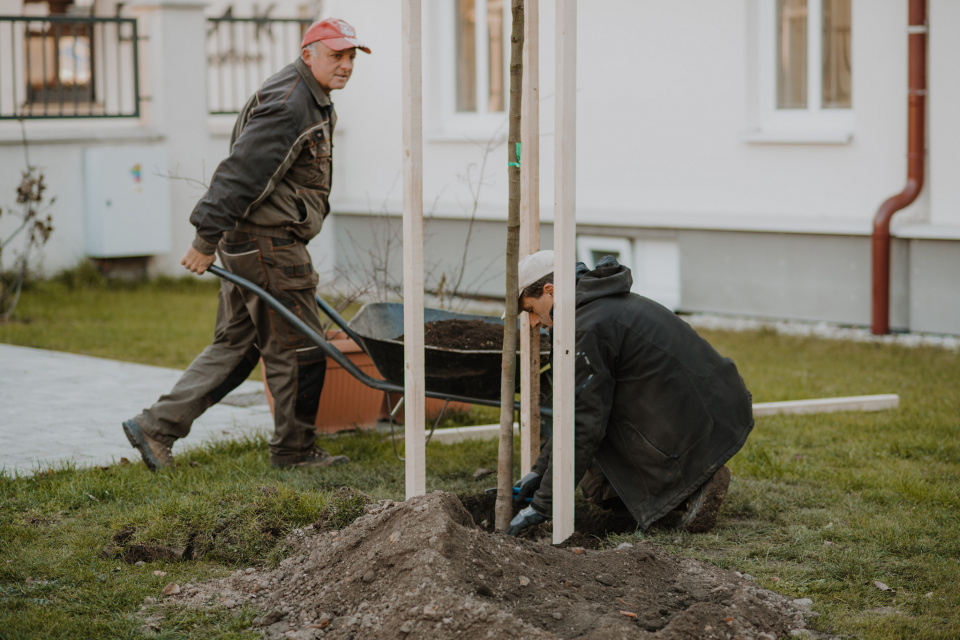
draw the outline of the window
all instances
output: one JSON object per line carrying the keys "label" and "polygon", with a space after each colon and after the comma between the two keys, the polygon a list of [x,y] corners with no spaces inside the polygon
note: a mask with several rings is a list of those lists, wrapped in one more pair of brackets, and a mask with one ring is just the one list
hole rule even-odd
{"label": "window", "polygon": [[0,16],[0,49],[6,54],[0,57],[0,120],[22,118],[123,117],[139,117],[139,95],[137,49],[137,21],[131,18],[102,18],[92,16],[93,0],[50,2],[27,1],[20,16]]}
{"label": "window", "polygon": [[31,106],[31,112],[55,102],[60,106],[66,94],[66,102],[87,103],[92,102],[92,73],[91,60],[90,25],[76,22],[44,22],[27,23],[25,34],[26,48],[25,66],[28,72],[27,94],[26,101]]}
{"label": "window", "polygon": [[506,0],[431,0],[431,11],[424,11],[423,69],[424,111],[424,136],[433,141],[489,141],[506,136],[509,81],[509,37],[511,26],[510,3]]}
{"label": "window", "polygon": [[312,23],[312,19],[274,18],[268,15],[275,5],[271,4],[261,15],[254,4],[254,17],[234,17],[233,6],[228,7],[221,16],[207,19],[206,45],[207,53],[207,102],[210,115],[238,114],[249,98],[268,78],[300,55],[300,45],[303,35]]}
{"label": "window", "polygon": [[759,73],[760,131],[753,141],[845,143],[849,141],[852,124],[852,0],[763,0],[759,6]]}
{"label": "window", "polygon": [[456,111],[482,113],[504,112],[505,108],[506,82],[505,37],[505,0],[456,0]]}
{"label": "window", "polygon": [[[777,0],[777,38],[776,55],[777,109],[827,109],[851,107],[851,63],[850,54],[851,0]],[[819,23],[818,28],[810,28],[811,22]],[[807,72],[819,68],[820,74]]]}

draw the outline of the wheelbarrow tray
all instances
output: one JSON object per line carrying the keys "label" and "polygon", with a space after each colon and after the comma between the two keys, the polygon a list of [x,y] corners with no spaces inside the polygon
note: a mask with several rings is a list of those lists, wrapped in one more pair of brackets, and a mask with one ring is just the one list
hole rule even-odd
{"label": "wheelbarrow tray", "polygon": [[[212,264],[207,271],[256,295],[356,379],[368,387],[389,393],[404,394],[403,359],[403,343],[397,340],[403,333],[403,311],[400,303],[376,303],[365,305],[349,324],[318,295],[317,305],[367,353],[384,379],[371,377],[262,287]],[[500,406],[500,375],[502,356],[501,350],[457,350],[426,347],[426,397],[490,406]],[[437,309],[425,308],[425,322],[452,318],[477,319],[503,326],[502,319],[493,316],[457,313]],[[550,408],[543,407],[540,414],[550,415]],[[520,403],[514,402],[516,411]]]}
{"label": "wheelbarrow tray", "polygon": [[[425,386],[427,391],[445,395],[499,400],[501,391],[502,350],[463,350],[442,348],[426,345],[424,358]],[[404,382],[404,342],[396,339],[404,335],[403,305],[399,303],[368,303],[348,322],[349,326],[362,340],[364,349],[380,373],[388,381],[401,386]],[[460,313],[432,308],[424,308],[424,323],[454,319],[465,320],[478,320],[503,327],[503,320],[496,316]],[[515,388],[519,388],[520,355],[518,350]]]}

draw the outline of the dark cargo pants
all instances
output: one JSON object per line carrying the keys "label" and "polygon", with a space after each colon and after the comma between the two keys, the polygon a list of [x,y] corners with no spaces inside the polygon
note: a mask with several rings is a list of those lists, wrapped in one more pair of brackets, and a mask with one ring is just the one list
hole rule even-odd
{"label": "dark cargo pants", "polygon": [[[172,445],[175,440],[187,436],[195,419],[244,381],[262,356],[267,381],[274,400],[275,431],[270,441],[270,459],[274,464],[296,462],[313,447],[315,440],[315,420],[327,362],[323,352],[254,294],[222,280],[213,342],[191,364],[171,391],[137,417],[137,421],[148,435],[165,444]],[[308,325],[322,335],[315,294],[318,278],[305,245],[298,240],[273,238],[241,232],[225,233],[218,248],[221,261],[226,269],[264,288]]]}
{"label": "dark cargo pants", "polygon": [[585,498],[589,501],[605,509],[612,509],[616,513],[624,514],[626,510],[624,503],[602,471],[598,463],[594,460],[582,478],[579,486]]}

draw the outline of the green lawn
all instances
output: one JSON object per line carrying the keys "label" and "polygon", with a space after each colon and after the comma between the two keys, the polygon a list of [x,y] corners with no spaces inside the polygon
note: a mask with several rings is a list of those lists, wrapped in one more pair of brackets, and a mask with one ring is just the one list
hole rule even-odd
{"label": "green lawn", "polygon": [[[719,350],[736,361],[757,402],[881,393],[900,393],[901,407],[892,411],[760,418],[744,450],[729,463],[734,475],[717,529],[697,536],[657,530],[613,539],[610,543],[645,537],[670,550],[754,575],[761,585],[790,596],[813,598],[818,627],[840,635],[873,638],[960,638],[960,359],[959,353],[930,347],[916,348],[782,336],[770,331],[736,332],[702,331]],[[389,444],[368,433],[325,440],[324,448],[351,456],[352,465],[320,471],[270,469],[265,440],[255,439],[178,452],[178,467],[152,475],[140,464],[88,469],[66,468],[28,478],[0,477],[0,637],[135,637],[139,631],[132,615],[146,596],[155,596],[167,581],[191,582],[283,556],[277,543],[288,529],[313,521],[339,499],[332,494],[341,484],[356,487],[376,498],[403,499],[403,470]],[[23,294],[17,322],[0,326],[0,341],[181,368],[209,342],[217,292],[211,283],[165,282],[128,287],[75,288],[58,282],[35,285]],[[477,467],[496,468],[496,442],[427,446],[427,488],[465,493],[485,488],[471,476]],[[248,618],[183,611],[160,637],[257,637],[244,631]],[[160,560],[137,566],[121,559],[133,543],[180,550],[188,543],[203,556],[189,561]],[[878,590],[875,580],[892,589]]]}
{"label": "green lawn", "polygon": [[193,277],[179,280],[165,280],[128,286],[106,285],[78,287],[57,281],[32,284],[23,294],[12,322],[0,325],[0,342],[168,367],[185,368],[212,339],[217,305],[218,281]]}

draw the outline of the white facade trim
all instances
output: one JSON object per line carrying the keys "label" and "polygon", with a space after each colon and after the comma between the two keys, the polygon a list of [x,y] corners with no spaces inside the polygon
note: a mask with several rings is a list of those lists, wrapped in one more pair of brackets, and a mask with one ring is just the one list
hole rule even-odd
{"label": "white facade trim", "polygon": [[[53,120],[27,120],[25,125],[29,144],[53,144],[60,143],[73,144],[91,142],[157,142],[165,139],[166,133],[162,130],[141,126],[136,119],[119,119],[112,121],[101,120],[95,123],[86,123],[79,127],[76,120],[57,121]],[[18,121],[0,123],[0,146],[21,146],[23,142],[23,132]]]}

